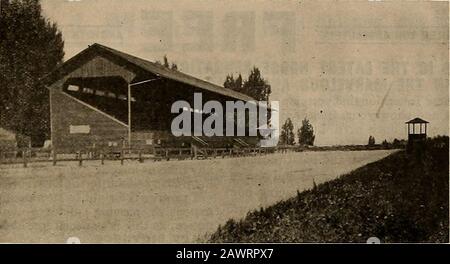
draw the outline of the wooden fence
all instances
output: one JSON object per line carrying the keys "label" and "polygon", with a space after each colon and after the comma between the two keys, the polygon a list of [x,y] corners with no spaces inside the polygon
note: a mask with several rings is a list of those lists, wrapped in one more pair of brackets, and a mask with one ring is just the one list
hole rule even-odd
{"label": "wooden fence", "polygon": [[55,166],[60,162],[69,162],[67,161],[77,162],[81,167],[84,161],[98,161],[103,165],[108,161],[119,161],[123,165],[125,160],[136,160],[142,163],[146,160],[157,161],[168,160],[203,159],[234,157],[257,156],[275,153],[280,153],[310,151],[334,151],[338,150],[343,151],[368,150],[391,149],[392,147],[388,148],[376,145],[376,147],[358,146],[315,147],[287,146],[280,146],[268,148],[257,147],[237,148],[220,148],[172,147],[154,147],[143,149],[128,148],[102,149],[81,149],[74,153],[67,153],[55,151],[49,148],[26,148],[0,149],[0,165],[5,164],[22,164],[25,168],[30,163],[44,162],[51,163]]}
{"label": "wooden fence", "polygon": [[70,161],[75,162],[82,166],[85,161],[99,161],[101,165],[105,165],[105,161],[119,161],[123,165],[125,160],[136,160],[142,163],[146,160],[157,161],[168,160],[203,159],[233,157],[253,156],[264,155],[280,151],[276,148],[199,148],[199,149],[188,147],[181,148],[171,147],[154,147],[150,149],[144,149],[122,148],[99,150],[87,149],[80,150],[74,153],[63,153],[55,151],[51,149],[35,148],[0,149],[0,165],[5,164],[23,164],[23,167],[27,167],[29,163],[52,163],[54,166],[61,162],[66,162]]}

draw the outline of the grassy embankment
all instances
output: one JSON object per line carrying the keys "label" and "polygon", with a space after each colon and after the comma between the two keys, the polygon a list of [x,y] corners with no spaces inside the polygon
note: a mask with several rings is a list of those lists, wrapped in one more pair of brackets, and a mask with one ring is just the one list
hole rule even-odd
{"label": "grassy embankment", "polygon": [[370,237],[378,237],[383,243],[396,242],[449,242],[449,150],[448,137],[439,137],[427,141],[425,150],[422,155],[408,154],[404,151],[397,152],[383,159],[360,168],[335,180],[317,186],[311,190],[302,192],[287,200],[279,202],[275,205],[248,213],[246,217],[240,221],[230,220],[210,236],[209,242],[365,242]]}

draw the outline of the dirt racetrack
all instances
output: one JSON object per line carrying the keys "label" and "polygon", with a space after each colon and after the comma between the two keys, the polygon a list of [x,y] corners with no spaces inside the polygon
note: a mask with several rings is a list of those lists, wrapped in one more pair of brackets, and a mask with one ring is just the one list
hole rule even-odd
{"label": "dirt racetrack", "polygon": [[102,166],[97,162],[87,162],[80,168],[76,162],[61,163],[54,167],[49,164],[29,164],[29,168],[23,168],[19,165],[12,166],[0,166],[0,242],[65,243],[69,237],[77,237],[84,243],[154,243],[197,242],[207,233],[215,231],[219,224],[223,224],[230,218],[238,219],[245,216],[248,211],[272,204],[313,186],[313,180],[318,184],[335,178],[342,174],[389,155],[394,150],[378,150],[376,151],[347,151],[307,152],[269,155],[265,156],[203,160],[195,160],[141,163],[130,161],[121,166],[119,161],[111,161]]}

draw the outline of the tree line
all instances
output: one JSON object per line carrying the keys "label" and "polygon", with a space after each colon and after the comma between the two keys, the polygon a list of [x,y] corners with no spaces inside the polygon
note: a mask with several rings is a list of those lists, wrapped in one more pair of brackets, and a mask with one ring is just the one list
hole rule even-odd
{"label": "tree line", "polygon": [[247,79],[243,79],[240,72],[236,78],[231,74],[227,75],[223,85],[225,88],[233,90],[247,95],[253,98],[257,101],[268,101],[271,93],[271,86],[267,80],[263,77],[259,68],[254,66],[251,70]]}
{"label": "tree line", "polygon": [[[313,126],[307,118],[303,119],[300,127],[297,131],[297,142],[299,145],[312,146],[314,145],[315,138]],[[296,141],[294,131],[294,126],[292,121],[289,117],[281,127],[279,142],[280,145],[295,145]]]}

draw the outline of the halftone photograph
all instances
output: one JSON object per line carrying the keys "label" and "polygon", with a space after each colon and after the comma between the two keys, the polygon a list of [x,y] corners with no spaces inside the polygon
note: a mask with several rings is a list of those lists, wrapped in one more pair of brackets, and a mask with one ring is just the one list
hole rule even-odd
{"label": "halftone photograph", "polygon": [[[175,0],[0,0],[0,244],[177,244],[170,257],[183,261],[226,259],[268,259],[279,254],[272,244],[362,244],[449,244],[449,3],[444,1],[363,1]],[[224,250],[190,250],[182,245],[228,245]]]}

